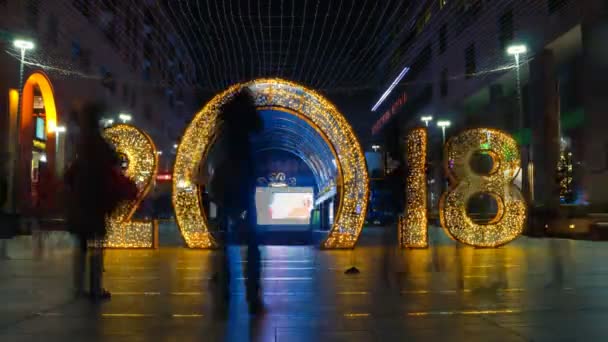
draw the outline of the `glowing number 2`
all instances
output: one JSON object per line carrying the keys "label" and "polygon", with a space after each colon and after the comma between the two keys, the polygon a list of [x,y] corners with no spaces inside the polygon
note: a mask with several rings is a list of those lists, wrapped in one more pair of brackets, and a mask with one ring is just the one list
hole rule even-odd
{"label": "glowing number 2", "polygon": [[133,215],[151,188],[156,175],[158,160],[155,146],[150,137],[139,129],[130,125],[120,124],[105,129],[103,133],[105,138],[114,145],[117,152],[126,157],[128,164],[125,174],[134,181],[139,189],[137,200],[122,203],[106,221],[108,232],[103,246],[113,248],[154,248],[158,246],[158,230],[156,221],[140,221],[132,220]]}
{"label": "glowing number 2", "polygon": [[406,206],[404,215],[399,219],[399,243],[402,248],[428,248],[427,207],[426,165],[427,143],[427,132],[425,128],[417,128],[408,134],[406,143],[408,168],[409,173],[406,180]]}
{"label": "glowing number 2", "polygon": [[[489,129],[473,129],[464,132],[448,141],[445,147],[445,156],[444,165],[452,184],[450,190],[443,194],[440,203],[440,218],[442,226],[456,240],[466,244],[478,247],[494,247],[506,244],[516,238],[523,230],[526,217],[526,205],[519,190],[512,183],[520,168],[520,154],[517,144],[513,138],[506,134],[497,130]],[[467,213],[466,204],[472,196],[481,193],[490,194],[496,201],[498,208],[496,217],[488,223],[484,224],[474,223]],[[472,156],[480,152],[492,157],[493,168],[486,174],[479,174],[472,170],[470,163]]]}

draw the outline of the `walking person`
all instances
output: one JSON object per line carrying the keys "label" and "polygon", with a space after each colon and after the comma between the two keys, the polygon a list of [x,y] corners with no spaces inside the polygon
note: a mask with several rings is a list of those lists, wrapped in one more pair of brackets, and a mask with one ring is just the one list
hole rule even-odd
{"label": "walking person", "polygon": [[262,129],[262,121],[255,107],[253,95],[247,89],[242,89],[224,104],[219,115],[222,135],[219,145],[222,157],[211,180],[210,197],[220,208],[220,223],[226,235],[224,246],[223,260],[224,268],[218,278],[223,288],[222,293],[217,295],[229,300],[230,274],[230,253],[228,253],[228,245],[237,239],[236,231],[243,231],[247,241],[246,291],[249,308],[251,313],[257,313],[263,308],[260,291],[260,256],[255,204],[255,162],[253,152],[252,141],[253,135]]}
{"label": "walking person", "polygon": [[[75,255],[74,278],[77,295],[88,294],[92,300],[108,299],[111,294],[102,287],[103,260],[103,250],[101,244],[106,234],[105,217],[116,208],[119,202],[132,196],[132,183],[125,187],[120,185],[122,176],[120,172],[118,155],[104,139],[101,134],[98,122],[103,107],[98,104],[88,104],[78,113],[77,120],[79,131],[76,149],[76,158],[65,174],[66,198],[67,211],[66,216],[69,231],[76,236],[78,243],[78,249]],[[87,258],[89,263],[89,290],[85,288]],[[91,242],[93,246],[89,249]]]}

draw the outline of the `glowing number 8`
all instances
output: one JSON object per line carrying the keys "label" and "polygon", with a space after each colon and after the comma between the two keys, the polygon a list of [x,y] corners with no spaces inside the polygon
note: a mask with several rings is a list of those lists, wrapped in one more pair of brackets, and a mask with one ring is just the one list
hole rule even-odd
{"label": "glowing number 8", "polygon": [[104,246],[118,248],[153,248],[158,246],[157,221],[136,221],[131,218],[151,188],[156,175],[158,160],[155,146],[150,137],[139,129],[130,125],[121,124],[105,129],[103,133],[105,138],[114,145],[117,152],[127,158],[128,164],[125,174],[134,181],[139,189],[137,200],[122,203],[106,221],[108,231]]}
{"label": "glowing number 8", "polygon": [[[464,132],[448,141],[445,147],[445,169],[451,181],[451,187],[442,197],[440,203],[440,218],[442,226],[455,239],[466,244],[479,247],[494,247],[506,244],[514,239],[523,231],[526,214],[526,205],[519,190],[512,183],[520,168],[520,154],[517,144],[513,138],[506,134],[497,130],[489,129],[473,129]],[[481,224],[473,222],[467,213],[467,203],[472,196],[481,193],[490,194],[496,200],[498,207],[497,217],[487,224]],[[487,153],[492,159],[493,166],[489,173],[483,175],[475,173],[471,168],[470,163],[472,157],[475,152]]]}

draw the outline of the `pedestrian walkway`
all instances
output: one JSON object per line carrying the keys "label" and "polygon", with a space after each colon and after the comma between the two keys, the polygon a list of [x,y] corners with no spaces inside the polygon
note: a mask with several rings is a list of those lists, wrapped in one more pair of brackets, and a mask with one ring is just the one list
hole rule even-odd
{"label": "pedestrian walkway", "polygon": [[[267,246],[262,249],[264,297],[268,312],[261,317],[250,317],[247,312],[242,280],[233,282],[233,300],[227,320],[214,314],[209,282],[217,252],[163,246],[160,250],[108,250],[106,256],[105,286],[114,294],[110,301],[95,305],[85,300],[73,300],[71,293],[71,243],[67,236],[55,233],[44,238],[41,244],[32,242],[30,237],[21,237],[7,243],[9,260],[0,260],[0,341],[305,341],[403,341],[407,340],[496,341],[539,341],[604,340],[608,338],[608,325],[603,323],[608,317],[608,267],[604,262],[608,257],[608,244],[600,242],[522,238],[500,249],[475,249],[458,245],[446,237],[439,228],[429,229],[434,246],[425,250],[399,250],[381,247],[382,228],[364,228],[361,244],[353,251],[321,251],[310,246]],[[360,274],[344,274],[345,269],[356,266]],[[247,266],[234,257],[236,269]],[[232,253],[243,252],[234,246]]]}

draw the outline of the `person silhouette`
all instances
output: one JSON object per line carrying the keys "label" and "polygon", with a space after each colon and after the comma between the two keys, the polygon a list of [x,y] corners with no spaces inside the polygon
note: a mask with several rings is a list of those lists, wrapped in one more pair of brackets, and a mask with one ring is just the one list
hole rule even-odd
{"label": "person silhouette", "polygon": [[222,105],[218,118],[221,126],[220,148],[222,157],[216,168],[210,183],[210,197],[220,208],[220,221],[226,234],[224,245],[222,278],[223,297],[229,300],[230,274],[230,259],[227,246],[237,239],[237,231],[243,232],[247,242],[246,285],[246,294],[250,312],[256,313],[263,309],[260,290],[260,262],[259,239],[257,229],[257,217],[255,203],[256,166],[252,142],[253,136],[262,130],[262,120],[256,109],[253,95],[248,89],[244,88],[237,92]]}

